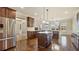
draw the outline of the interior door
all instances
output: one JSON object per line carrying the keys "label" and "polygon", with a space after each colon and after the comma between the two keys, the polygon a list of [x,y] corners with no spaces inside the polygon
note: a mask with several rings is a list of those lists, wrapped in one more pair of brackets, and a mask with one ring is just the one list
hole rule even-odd
{"label": "interior door", "polygon": [[16,21],[15,30],[17,38],[17,42],[19,40],[21,40],[26,37],[28,36],[26,36],[27,34],[27,30],[26,26],[27,28],[26,20],[21,19],[17,18]]}

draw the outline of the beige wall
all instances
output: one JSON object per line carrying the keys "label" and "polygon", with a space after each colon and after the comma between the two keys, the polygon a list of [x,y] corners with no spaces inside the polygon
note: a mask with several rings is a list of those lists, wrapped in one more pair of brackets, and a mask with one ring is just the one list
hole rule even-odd
{"label": "beige wall", "polygon": [[67,34],[71,34],[73,29],[72,28],[72,19],[68,19],[70,20],[67,20]]}

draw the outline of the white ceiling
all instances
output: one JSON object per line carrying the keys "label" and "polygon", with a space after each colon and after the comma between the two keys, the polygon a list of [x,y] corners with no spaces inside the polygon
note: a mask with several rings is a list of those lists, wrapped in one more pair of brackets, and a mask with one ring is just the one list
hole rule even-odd
{"label": "white ceiling", "polygon": [[[75,12],[78,10],[79,10],[79,8],[77,7],[45,7],[48,8],[49,12],[48,10],[48,17],[49,19],[58,18],[64,18],[73,17]],[[26,15],[29,15],[27,14],[37,17],[42,18],[44,9],[43,7],[23,7],[25,8],[17,7],[13,7],[11,8],[16,9],[17,12],[20,12]],[[34,15],[35,14],[37,15]]]}

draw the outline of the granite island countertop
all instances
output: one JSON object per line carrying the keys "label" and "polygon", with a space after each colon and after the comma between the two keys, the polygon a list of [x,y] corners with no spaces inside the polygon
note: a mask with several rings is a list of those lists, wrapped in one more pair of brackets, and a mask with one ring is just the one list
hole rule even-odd
{"label": "granite island countertop", "polygon": [[52,32],[46,31],[41,31],[37,33],[46,34],[50,34],[48,33],[52,34]]}

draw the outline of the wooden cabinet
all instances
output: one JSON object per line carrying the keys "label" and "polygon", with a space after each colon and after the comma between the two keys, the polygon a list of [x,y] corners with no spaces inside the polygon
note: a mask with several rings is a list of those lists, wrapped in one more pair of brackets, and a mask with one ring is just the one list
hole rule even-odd
{"label": "wooden cabinet", "polygon": [[16,10],[14,10],[10,8],[6,7],[0,7],[0,16],[3,17],[11,18],[15,19],[16,15]]}
{"label": "wooden cabinet", "polygon": [[15,19],[16,15],[15,11],[16,13],[16,11],[12,9],[8,9],[9,13],[9,17]]}
{"label": "wooden cabinet", "polygon": [[58,42],[59,36],[59,31],[53,31],[53,39],[57,39]]}
{"label": "wooden cabinet", "polygon": [[13,38],[10,37],[14,37],[13,34],[14,28],[14,24],[13,20],[15,20],[16,16],[16,10],[10,9],[12,8],[4,7],[0,7],[0,50],[3,50],[13,47]]}
{"label": "wooden cabinet", "polygon": [[3,41],[0,41],[0,50],[3,50]]}
{"label": "wooden cabinet", "polygon": [[0,9],[0,17],[1,15],[2,12],[1,11],[1,6]]}
{"label": "wooden cabinet", "polygon": [[6,17],[14,19],[16,18],[16,10],[10,9],[11,8],[6,8]]}
{"label": "wooden cabinet", "polygon": [[36,33],[38,32],[34,31],[27,31],[27,37],[28,39],[32,39],[36,38]]}
{"label": "wooden cabinet", "polygon": [[6,8],[6,17],[9,18],[9,10],[10,9]]}
{"label": "wooden cabinet", "polygon": [[33,27],[34,25],[34,18],[30,17],[27,17],[27,27]]}
{"label": "wooden cabinet", "polygon": [[1,16],[4,17],[6,16],[6,11],[5,13],[6,8],[2,7],[1,12]]}
{"label": "wooden cabinet", "polygon": [[0,40],[0,51],[5,49],[5,40]]}
{"label": "wooden cabinet", "polygon": [[6,8],[2,7],[0,7],[0,15],[1,17],[5,17],[7,15],[5,14],[6,12],[5,13]]}
{"label": "wooden cabinet", "polygon": [[3,37],[3,33],[0,33],[0,39],[4,38]]}

